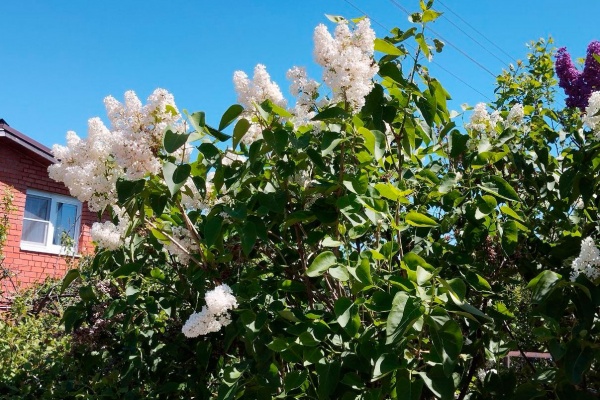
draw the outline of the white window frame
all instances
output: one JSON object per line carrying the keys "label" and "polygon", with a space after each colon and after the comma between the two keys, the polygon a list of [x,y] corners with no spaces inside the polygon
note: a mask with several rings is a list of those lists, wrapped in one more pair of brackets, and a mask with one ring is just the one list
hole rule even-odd
{"label": "white window frame", "polygon": [[[82,203],[77,199],[67,196],[45,192],[33,189],[27,189],[26,196],[34,196],[50,199],[50,210],[48,224],[48,229],[45,244],[26,241],[21,238],[20,245],[20,250],[61,255],[73,255],[77,254],[78,245],[81,229],[81,221]],[[72,249],[68,249],[60,245],[53,245],[53,241],[55,226],[57,215],[57,204],[60,203],[72,205],[77,207],[76,217],[76,221],[74,233],[74,244]],[[25,219],[25,205],[23,211],[23,222]]]}

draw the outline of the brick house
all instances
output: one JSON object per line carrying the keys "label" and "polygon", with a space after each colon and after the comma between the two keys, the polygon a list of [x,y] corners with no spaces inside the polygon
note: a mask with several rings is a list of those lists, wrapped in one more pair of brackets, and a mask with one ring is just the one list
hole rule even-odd
{"label": "brick house", "polygon": [[[67,262],[74,255],[92,253],[94,249],[90,234],[91,225],[97,219],[95,214],[88,210],[87,206],[69,195],[69,191],[64,185],[49,178],[47,170],[48,166],[56,162],[49,148],[28,137],[8,125],[4,120],[0,118],[0,199],[8,186],[12,188],[14,211],[9,214],[9,229],[7,241],[4,248],[4,259],[1,265],[9,270],[12,277],[0,280],[0,296],[3,292],[5,297],[19,288],[23,288],[49,277],[61,278],[68,268]],[[71,251],[64,246],[65,239],[72,242]]]}

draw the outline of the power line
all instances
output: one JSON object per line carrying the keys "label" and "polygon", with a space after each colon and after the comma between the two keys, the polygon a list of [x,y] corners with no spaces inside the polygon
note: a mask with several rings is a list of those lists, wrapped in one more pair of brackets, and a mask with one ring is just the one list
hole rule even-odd
{"label": "power line", "polygon": [[442,15],[443,18],[461,32],[472,40],[472,41],[478,45],[488,53],[501,62],[501,63],[506,64],[506,60],[504,60],[497,56],[496,54],[489,50],[489,48],[485,46],[478,41],[465,31],[458,25],[444,15]]}
{"label": "power line", "polygon": [[[497,76],[494,73],[467,53],[458,47],[431,28],[427,28],[434,34],[437,35],[440,39],[444,41],[474,63],[493,77],[495,78]],[[393,4],[400,9],[409,16],[411,15],[409,11],[395,0],[388,0]]]}
{"label": "power line", "polygon": [[[445,4],[442,1],[438,0],[436,1],[448,10],[448,11],[454,15],[479,35],[499,50],[505,55],[512,61],[516,60],[508,53],[499,46],[497,45],[490,39],[477,29],[464,19],[458,14],[451,9]],[[446,20],[450,21],[447,17]]]}
{"label": "power line", "polygon": [[[477,89],[461,78],[457,75],[433,60],[431,60],[430,63],[435,64],[437,68],[441,69],[456,79],[475,92],[479,94],[492,103],[494,101],[488,97],[488,96]],[[377,20],[373,18],[367,13],[355,5],[349,0],[343,0],[348,4],[360,13],[366,16],[375,23],[383,29],[389,32],[391,30]],[[403,43],[412,50],[416,49],[408,43]]]}

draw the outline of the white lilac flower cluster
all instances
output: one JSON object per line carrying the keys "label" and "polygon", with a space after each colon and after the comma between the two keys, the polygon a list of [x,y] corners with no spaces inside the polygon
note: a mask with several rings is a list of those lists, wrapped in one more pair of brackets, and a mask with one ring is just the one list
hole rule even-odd
{"label": "white lilac flower cluster", "polygon": [[237,308],[238,304],[236,299],[230,287],[226,284],[222,284],[205,294],[205,305],[200,312],[192,313],[182,328],[182,333],[189,338],[193,338],[213,332],[219,331],[224,326],[226,326],[232,321],[228,311]]}
{"label": "white lilac flower cluster", "polygon": [[264,65],[258,63],[254,70],[254,75],[251,81],[244,71],[235,71],[233,79],[234,85],[238,98],[238,103],[244,107],[244,111],[241,116],[248,119],[251,123],[249,130],[242,139],[243,143],[250,144],[260,138],[261,132],[260,126],[257,122],[252,122],[253,117],[258,117],[258,113],[255,106],[262,103],[268,99],[278,106],[282,107],[286,107],[286,101],[282,94],[278,85],[272,81]]}
{"label": "white lilac flower cluster", "polygon": [[378,65],[373,61],[375,33],[370,24],[370,20],[365,18],[356,24],[356,28],[352,32],[346,21],[340,22],[335,29],[334,36],[330,34],[325,25],[321,24],[315,28],[313,39],[315,44],[314,53],[316,62],[324,67],[323,76],[323,81],[333,90],[333,102],[347,101],[354,111],[358,111],[365,105],[365,97],[373,88],[373,78],[378,71]]}
{"label": "white lilac flower cluster", "polygon": [[178,257],[179,261],[184,264],[189,264],[191,253],[198,251],[199,248],[190,231],[184,227],[174,226],[171,229],[172,235],[171,233],[172,240],[166,243],[165,246],[166,251],[170,254]]}
{"label": "white lilac flower cluster", "polygon": [[115,250],[121,246],[122,246],[125,240],[127,231],[130,221],[129,217],[122,208],[113,205],[113,210],[118,218],[118,224],[116,225],[110,221],[106,221],[102,223],[98,222],[93,223],[91,230],[91,235],[92,239],[100,249]]}
{"label": "white lilac flower cluster", "polygon": [[524,109],[522,104],[518,104],[513,105],[508,114],[506,120],[503,119],[498,110],[493,111],[491,114],[487,111],[486,103],[478,103],[475,107],[470,119],[470,122],[465,125],[466,128],[484,135],[490,135],[494,133],[498,125],[500,124],[505,128],[517,128],[522,125],[524,118]]}
{"label": "white lilac flower cluster", "polygon": [[111,132],[115,137],[115,145],[111,149],[116,161],[124,170],[125,178],[129,180],[141,179],[148,174],[155,175],[161,172],[161,162],[157,156],[161,149],[164,133],[167,127],[171,126],[177,129],[181,123],[181,117],[174,101],[173,95],[163,89],[157,89],[147,98],[147,104],[143,106],[140,100],[133,91],[126,91],[124,105],[111,96],[106,97],[104,102],[111,124]]}
{"label": "white lilac flower cluster", "polygon": [[508,114],[507,118],[505,122],[505,127],[517,127],[521,125],[524,119],[524,108],[522,104],[518,103],[511,108]]}
{"label": "white lilac flower cluster", "polygon": [[[118,178],[133,180],[139,179],[151,174],[159,174],[161,165],[158,155],[162,146],[162,141],[165,129],[170,126],[176,129],[181,127],[181,119],[172,95],[164,89],[157,89],[149,96],[147,104],[143,106],[133,91],[126,92],[124,105],[109,95],[104,101],[111,126],[110,131],[99,118],[91,118],[88,123],[88,137],[82,140],[73,132],[67,133],[67,146],[54,145],[53,154],[60,161],[49,167],[49,174],[52,179],[62,182],[69,188],[71,194],[83,202],[87,202],[91,211],[101,211],[116,202],[116,190],[115,185]],[[182,160],[187,149],[183,148],[177,156]]]}
{"label": "white lilac flower cluster", "polygon": [[194,182],[191,178],[188,178],[181,190],[181,203],[185,210],[194,210],[201,211],[205,210],[210,207],[210,199],[212,191],[212,183],[209,181],[206,182],[206,196],[202,195],[197,188]]}
{"label": "white lilac flower cluster", "polygon": [[290,92],[296,99],[296,103],[292,111],[293,115],[292,121],[296,129],[297,127],[309,124],[311,119],[316,115],[315,109],[317,105],[316,100],[318,97],[318,91],[319,85],[317,81],[308,78],[305,68],[296,66],[287,71],[286,78],[291,81],[290,88]]}
{"label": "white lilac flower cluster", "polygon": [[71,194],[83,202],[87,202],[89,207],[93,211],[100,211],[107,206],[116,202],[116,181],[123,173],[122,169],[113,161],[112,152],[115,139],[99,118],[93,118],[88,121],[88,139],[81,139],[72,131],[67,133],[67,146],[54,145],[53,154],[59,161],[48,168],[49,175],[53,180],[63,182],[69,189]]}
{"label": "white lilac flower cluster", "polygon": [[580,274],[583,274],[593,281],[600,277],[600,251],[596,246],[592,238],[588,237],[582,241],[580,253],[578,257],[573,261],[572,266],[573,271],[571,273],[570,277],[571,281],[575,281]]}
{"label": "white lilac flower cluster", "polygon": [[596,138],[600,140],[600,91],[596,91],[591,94],[588,101],[588,105],[585,110],[585,114],[583,115],[582,120],[585,126],[595,132]]}
{"label": "white lilac flower cluster", "polygon": [[[375,35],[369,20],[365,18],[357,23],[355,29],[351,30],[345,20],[337,24],[333,37],[324,25],[316,26],[314,33],[314,54],[316,62],[324,67],[323,78],[324,83],[329,86],[333,94],[331,101],[335,103],[344,101],[349,105],[352,111],[357,112],[364,106],[366,96],[374,87],[373,78],[378,71],[378,65],[373,60]],[[233,80],[239,103],[246,109],[241,116],[252,122],[248,131],[241,140],[248,145],[258,139],[261,133],[260,125],[251,119],[258,116],[256,105],[268,99],[280,107],[285,107],[286,103],[278,85],[272,81],[264,65],[258,64],[254,70],[253,81],[242,71],[235,71]],[[305,68],[293,67],[285,74],[291,82],[290,91],[296,99],[295,106],[290,110],[292,115],[290,120],[296,128],[305,125],[313,125],[314,129],[319,129],[319,123],[312,123],[311,119],[316,113],[316,108],[326,105],[326,99],[317,100],[319,85],[315,80],[308,78]]]}

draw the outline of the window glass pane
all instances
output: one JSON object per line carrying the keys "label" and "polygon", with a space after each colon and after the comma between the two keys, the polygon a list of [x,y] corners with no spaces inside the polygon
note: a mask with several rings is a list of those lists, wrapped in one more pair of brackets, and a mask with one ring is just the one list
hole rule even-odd
{"label": "window glass pane", "polygon": [[29,195],[27,195],[25,207],[25,218],[29,218],[43,220],[47,221],[49,218],[50,199],[46,198]]}
{"label": "window glass pane", "polygon": [[48,222],[35,221],[29,220],[24,220],[23,222],[22,239],[23,241],[39,243],[45,245],[48,226]]}
{"label": "window glass pane", "polygon": [[57,205],[57,210],[54,233],[53,238],[53,245],[62,245],[61,240],[63,232],[66,232],[71,239],[74,239],[75,233],[75,229],[77,221],[77,206],[71,204],[67,204],[58,202]]}

